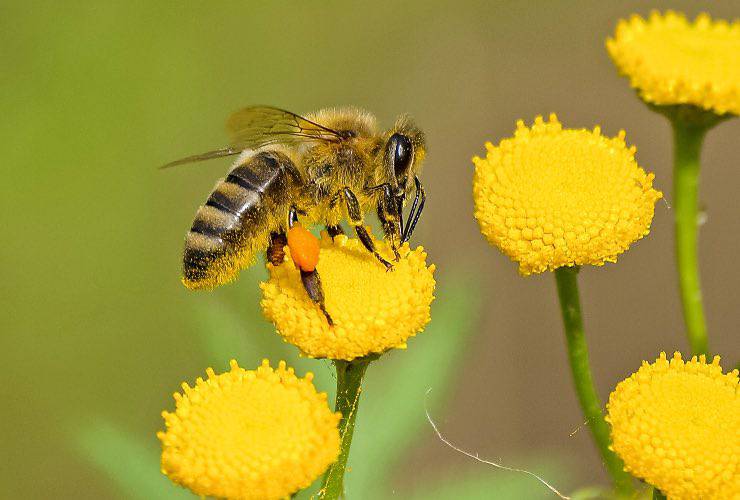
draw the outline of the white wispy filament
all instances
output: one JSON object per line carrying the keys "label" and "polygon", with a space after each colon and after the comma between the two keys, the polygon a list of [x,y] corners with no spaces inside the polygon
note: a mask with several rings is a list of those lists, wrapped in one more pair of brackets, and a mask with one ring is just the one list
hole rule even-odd
{"label": "white wispy filament", "polygon": [[452,449],[462,454],[479,462],[507,471],[522,473],[534,477],[556,495],[562,499],[569,500],[572,498],[562,494],[554,487],[535,473],[525,470],[505,466],[499,463],[493,462],[479,457],[478,452],[474,454],[458,447],[444,437],[431,417],[427,405],[427,398],[431,391],[430,387],[426,392],[424,405],[426,417],[437,436],[442,442]]}

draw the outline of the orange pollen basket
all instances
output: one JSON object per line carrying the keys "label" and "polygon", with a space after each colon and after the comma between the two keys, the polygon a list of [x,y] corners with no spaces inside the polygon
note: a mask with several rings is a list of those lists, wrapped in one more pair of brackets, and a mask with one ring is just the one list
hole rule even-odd
{"label": "orange pollen basket", "polygon": [[314,271],[318,262],[319,254],[319,240],[305,228],[299,224],[295,224],[287,233],[288,246],[290,249],[290,254],[297,268],[305,272],[309,272]]}

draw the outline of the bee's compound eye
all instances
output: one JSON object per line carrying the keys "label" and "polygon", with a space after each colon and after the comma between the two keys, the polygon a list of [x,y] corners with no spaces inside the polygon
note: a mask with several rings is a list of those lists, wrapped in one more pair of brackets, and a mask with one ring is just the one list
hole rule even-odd
{"label": "bee's compound eye", "polygon": [[390,139],[390,145],[392,149],[394,170],[397,177],[403,176],[406,172],[411,162],[413,155],[413,147],[411,141],[407,136],[400,134],[393,134]]}

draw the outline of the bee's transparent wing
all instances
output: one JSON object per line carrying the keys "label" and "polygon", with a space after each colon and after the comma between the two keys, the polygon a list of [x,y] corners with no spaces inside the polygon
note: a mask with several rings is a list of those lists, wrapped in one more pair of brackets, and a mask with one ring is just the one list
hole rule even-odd
{"label": "bee's transparent wing", "polygon": [[230,137],[230,143],[227,147],[179,159],[162,166],[161,168],[167,168],[178,165],[238,154],[245,149],[254,149],[273,144],[294,144],[306,141],[337,141],[343,138],[340,133],[288,111],[268,106],[254,106],[245,108],[232,114],[227,121],[226,127]]}
{"label": "bee's transparent wing", "polygon": [[242,150],[229,147],[211,151],[182,158],[168,163],[159,167],[162,169],[173,167],[179,165],[202,161],[210,159],[228,156],[239,154]]}
{"label": "bee's transparent wing", "polygon": [[323,140],[328,141],[337,141],[341,139],[340,133],[286,110],[268,106],[255,106],[245,108],[232,114],[227,121],[226,127],[231,139],[231,144],[246,149],[256,148],[269,144],[293,144],[305,141]]}

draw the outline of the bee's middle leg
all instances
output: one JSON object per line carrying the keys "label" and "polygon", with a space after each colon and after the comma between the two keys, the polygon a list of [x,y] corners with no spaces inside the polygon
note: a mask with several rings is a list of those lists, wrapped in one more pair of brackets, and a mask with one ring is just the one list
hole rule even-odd
{"label": "bee's middle leg", "polygon": [[326,228],[327,232],[333,240],[336,236],[345,234],[343,229],[342,228],[339,224],[335,225],[327,225]]}
{"label": "bee's middle leg", "polygon": [[278,232],[272,232],[270,235],[270,242],[266,252],[267,259],[272,265],[277,266],[283,263],[285,253],[284,248],[287,244],[287,238],[285,232],[282,231]]}
{"label": "bee's middle leg", "polygon": [[341,191],[346,204],[349,222],[353,226],[358,237],[367,250],[371,252],[386,268],[389,272],[394,266],[379,254],[372,239],[363,224],[362,213],[356,196],[351,189],[346,187]]}

